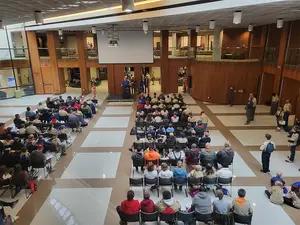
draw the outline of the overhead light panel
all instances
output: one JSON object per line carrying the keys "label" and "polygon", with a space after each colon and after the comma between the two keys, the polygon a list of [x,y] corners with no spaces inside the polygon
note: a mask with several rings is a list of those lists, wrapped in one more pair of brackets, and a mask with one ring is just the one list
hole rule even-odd
{"label": "overhead light panel", "polygon": [[251,32],[253,31],[253,26],[254,25],[250,24],[248,26],[248,31]]}
{"label": "overhead light panel", "polygon": [[63,33],[62,29],[59,29],[58,32],[59,36],[62,36],[63,34]]}
{"label": "overhead light panel", "polygon": [[196,33],[199,33],[200,31],[200,26],[198,24],[196,27]]}
{"label": "overhead light panel", "polygon": [[34,14],[34,16],[36,24],[43,24],[44,22],[43,15],[41,11],[35,11]]}
{"label": "overhead light panel", "polygon": [[282,28],[283,26],[283,20],[284,19],[280,18],[278,19],[277,20],[277,28]]}
{"label": "overhead light panel", "polygon": [[0,22],[0,29],[4,29],[3,21],[1,19]]}
{"label": "overhead light panel", "polygon": [[134,9],[134,0],[121,0],[122,4],[122,10],[126,12],[132,12]]}
{"label": "overhead light panel", "polygon": [[192,29],[188,28],[187,33],[190,37],[191,34],[191,30]]}
{"label": "overhead light panel", "polygon": [[145,20],[143,22],[143,30],[146,35],[148,32],[148,22],[149,21]]}
{"label": "overhead light panel", "polygon": [[236,24],[240,24],[242,20],[242,11],[236,11],[234,12],[233,23]]}
{"label": "overhead light panel", "polygon": [[105,30],[103,28],[102,30],[102,34],[104,37],[105,33]]}
{"label": "overhead light panel", "polygon": [[211,20],[209,23],[209,29],[215,29],[216,21],[215,20]]}
{"label": "overhead light panel", "polygon": [[96,34],[96,27],[94,26],[92,26],[92,33],[95,34]]}

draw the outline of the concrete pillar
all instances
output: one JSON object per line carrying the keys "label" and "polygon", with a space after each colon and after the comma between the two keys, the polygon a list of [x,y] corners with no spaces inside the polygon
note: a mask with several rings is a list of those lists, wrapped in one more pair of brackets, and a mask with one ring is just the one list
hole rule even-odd
{"label": "concrete pillar", "polygon": [[213,52],[213,60],[221,60],[222,44],[223,34],[223,30],[220,28],[215,28],[214,31],[214,35]]}
{"label": "concrete pillar", "polygon": [[175,55],[177,44],[177,35],[174,31],[172,34],[172,56],[176,56]]}

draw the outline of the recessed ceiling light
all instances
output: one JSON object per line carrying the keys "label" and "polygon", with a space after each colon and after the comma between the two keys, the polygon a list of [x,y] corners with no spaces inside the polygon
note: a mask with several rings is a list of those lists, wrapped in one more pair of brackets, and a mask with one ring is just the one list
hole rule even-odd
{"label": "recessed ceiling light", "polygon": [[47,10],[47,12],[54,12],[58,10],[55,9],[51,9]]}
{"label": "recessed ceiling light", "polygon": [[300,12],[300,8],[298,9],[293,9],[289,11],[293,12]]}
{"label": "recessed ceiling light", "polygon": [[63,10],[68,9],[70,8],[64,7],[59,7],[56,9]]}
{"label": "recessed ceiling light", "polygon": [[79,5],[77,4],[70,4],[67,6],[74,7],[79,7]]}
{"label": "recessed ceiling light", "polygon": [[93,4],[99,2],[97,1],[82,1],[83,4]]}

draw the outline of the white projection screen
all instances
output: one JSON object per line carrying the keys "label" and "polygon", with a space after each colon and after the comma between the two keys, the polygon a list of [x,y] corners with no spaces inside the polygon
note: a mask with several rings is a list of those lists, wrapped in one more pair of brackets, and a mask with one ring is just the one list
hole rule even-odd
{"label": "white projection screen", "polygon": [[109,41],[106,35],[102,35],[101,31],[97,33],[98,50],[99,62],[101,64],[107,64],[130,63],[153,63],[153,32],[149,31],[146,36],[143,31],[119,31],[119,42],[118,40],[119,47],[109,47],[108,45]]}

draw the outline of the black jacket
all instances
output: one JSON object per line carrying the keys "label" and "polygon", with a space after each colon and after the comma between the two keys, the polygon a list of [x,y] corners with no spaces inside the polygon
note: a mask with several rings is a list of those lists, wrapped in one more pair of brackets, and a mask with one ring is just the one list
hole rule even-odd
{"label": "black jacket", "polygon": [[217,162],[223,166],[221,167],[227,167],[232,164],[234,156],[234,151],[231,149],[224,149],[220,150],[217,154]]}

